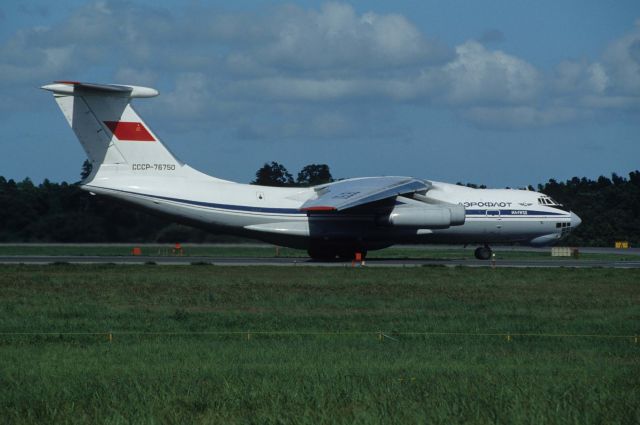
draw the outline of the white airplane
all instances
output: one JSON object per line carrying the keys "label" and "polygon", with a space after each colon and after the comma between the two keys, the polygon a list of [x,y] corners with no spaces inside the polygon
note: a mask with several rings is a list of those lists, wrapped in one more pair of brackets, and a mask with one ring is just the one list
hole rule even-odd
{"label": "white airplane", "polygon": [[90,175],[82,181],[81,187],[93,194],[104,195],[169,217],[174,220],[212,231],[242,235],[282,246],[304,249],[315,259],[353,258],[355,254],[380,249],[401,243],[423,244],[434,243],[479,244],[474,255],[479,259],[489,259],[492,254],[489,244],[517,243],[537,246],[555,243],[581,223],[580,218],[544,194],[526,190],[498,189],[477,189],[439,182],[399,176],[353,178],[307,188],[283,188],[241,184],[216,178],[197,171],[176,158],[142,120],[130,104],[131,99],[158,96],[156,89],[127,85],[112,85],[60,81],[41,87],[51,92],[84,149],[93,167]]}

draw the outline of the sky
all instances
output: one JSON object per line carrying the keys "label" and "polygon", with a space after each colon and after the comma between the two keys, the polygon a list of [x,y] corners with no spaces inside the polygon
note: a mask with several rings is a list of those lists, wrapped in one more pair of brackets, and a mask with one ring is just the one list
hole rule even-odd
{"label": "sky", "polygon": [[160,97],[133,101],[146,123],[181,160],[204,172],[229,180],[250,182],[264,162],[277,161],[294,174],[310,163],[328,163],[335,178],[387,175],[403,175],[448,182],[471,182],[496,187],[520,187],[578,176],[623,175],[640,168],[640,2],[635,0],[523,1],[361,1],[357,2],[201,1],[4,1],[0,5],[0,173],[5,178],[77,182],[85,155],[50,94],[38,88],[55,80],[143,85],[159,89]]}

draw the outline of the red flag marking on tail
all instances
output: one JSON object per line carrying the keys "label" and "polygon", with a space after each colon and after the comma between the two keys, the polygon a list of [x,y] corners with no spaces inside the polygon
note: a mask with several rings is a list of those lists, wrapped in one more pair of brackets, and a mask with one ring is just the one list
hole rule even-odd
{"label": "red flag marking on tail", "polygon": [[110,121],[106,121],[104,122],[114,135],[121,141],[139,141],[152,142],[157,141],[149,132],[142,123],[136,122]]}

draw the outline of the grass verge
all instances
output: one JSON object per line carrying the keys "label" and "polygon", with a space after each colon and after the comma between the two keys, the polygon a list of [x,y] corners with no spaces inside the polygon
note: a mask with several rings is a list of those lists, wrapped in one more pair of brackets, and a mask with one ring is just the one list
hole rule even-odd
{"label": "grass verge", "polygon": [[[633,343],[640,321],[640,272],[633,270],[591,269],[475,269],[438,267],[373,269],[185,266],[56,266],[0,266],[0,382],[0,407],[5,423],[516,423],[637,423],[640,419],[639,344]],[[406,332],[443,332],[447,335],[411,335]],[[553,336],[515,336],[509,341],[502,334],[557,335]],[[378,330],[391,337],[379,341]],[[584,337],[558,335],[597,335]]]}

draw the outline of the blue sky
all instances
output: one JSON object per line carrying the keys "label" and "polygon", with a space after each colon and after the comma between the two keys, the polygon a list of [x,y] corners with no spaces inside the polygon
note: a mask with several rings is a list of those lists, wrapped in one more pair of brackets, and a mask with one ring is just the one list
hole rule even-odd
{"label": "blue sky", "polygon": [[226,179],[249,182],[263,162],[279,161],[294,174],[308,163],[329,163],[335,178],[368,175],[406,175],[442,181],[483,183],[495,187],[517,187],[576,176],[623,175],[640,167],[640,1],[465,1],[269,2],[67,1],[4,1],[0,6],[0,175],[15,179],[77,181],[85,155],[49,94],[37,88],[56,79],[143,85],[159,88],[162,96],[134,103],[147,123],[179,158],[200,170]]}

